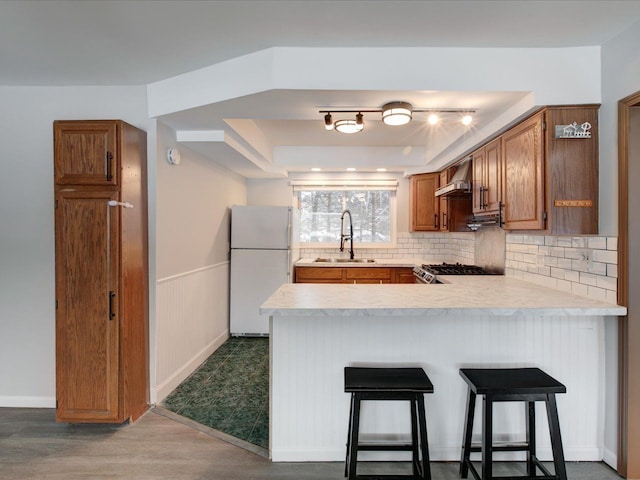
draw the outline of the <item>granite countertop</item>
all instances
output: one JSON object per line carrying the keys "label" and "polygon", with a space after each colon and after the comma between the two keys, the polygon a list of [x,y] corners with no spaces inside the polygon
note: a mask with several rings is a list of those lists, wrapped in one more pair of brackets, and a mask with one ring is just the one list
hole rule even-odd
{"label": "granite countertop", "polygon": [[531,314],[535,315],[604,316],[626,316],[626,308],[609,303],[590,299],[509,277],[498,275],[490,276],[439,276],[446,284],[358,284],[284,284],[261,305],[260,312],[264,315],[289,316],[438,316],[466,314],[487,315],[514,315]]}
{"label": "granite countertop", "polygon": [[[415,266],[419,266],[426,262],[414,259],[385,259],[375,258],[375,262],[315,262],[316,257],[311,258],[302,258],[295,262],[295,266],[314,267],[338,267],[342,268],[349,267],[403,267],[412,268]],[[360,256],[360,258],[371,258],[364,256]]]}

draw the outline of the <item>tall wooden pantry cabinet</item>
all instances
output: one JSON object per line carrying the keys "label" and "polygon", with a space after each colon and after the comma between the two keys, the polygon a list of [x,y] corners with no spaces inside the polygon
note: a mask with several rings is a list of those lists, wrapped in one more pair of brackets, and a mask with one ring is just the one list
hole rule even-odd
{"label": "tall wooden pantry cabinet", "polygon": [[149,408],[148,330],[148,265],[146,133],[120,120],[54,121],[56,329],[56,420],[62,422],[122,423],[128,420],[134,421]]}

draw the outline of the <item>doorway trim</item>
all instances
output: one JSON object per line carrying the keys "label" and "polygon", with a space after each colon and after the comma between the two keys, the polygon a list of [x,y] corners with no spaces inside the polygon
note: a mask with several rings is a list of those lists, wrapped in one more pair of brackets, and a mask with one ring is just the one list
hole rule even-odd
{"label": "doorway trim", "polygon": [[[630,324],[628,316],[618,318],[618,437],[617,470],[624,478],[640,478],[640,427],[638,423],[640,416],[640,378],[637,374],[640,370],[640,349],[629,347],[640,345],[640,325]],[[628,307],[629,297],[629,207],[628,203],[629,181],[629,142],[630,108],[640,106],[640,91],[618,101],[618,304]]]}

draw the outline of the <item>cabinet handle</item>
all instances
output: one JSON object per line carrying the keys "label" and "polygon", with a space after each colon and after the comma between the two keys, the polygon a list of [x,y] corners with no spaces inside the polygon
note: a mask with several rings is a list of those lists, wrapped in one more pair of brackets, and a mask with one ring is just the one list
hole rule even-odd
{"label": "cabinet handle", "polygon": [[434,214],[434,228],[438,229],[438,214]]}
{"label": "cabinet handle", "polygon": [[485,199],[486,187],[482,186],[480,190],[481,197],[480,200],[480,209],[485,209],[487,205],[485,201]]}
{"label": "cabinet handle", "polygon": [[109,295],[109,318],[110,322],[116,315],[114,312],[114,307],[113,303],[116,293],[110,290]]}
{"label": "cabinet handle", "polygon": [[447,213],[443,213],[443,218],[442,225],[444,229],[448,228]]}
{"label": "cabinet handle", "polygon": [[112,163],[113,155],[111,152],[107,152],[106,155],[106,177],[107,181],[111,181],[113,179],[112,168]]}

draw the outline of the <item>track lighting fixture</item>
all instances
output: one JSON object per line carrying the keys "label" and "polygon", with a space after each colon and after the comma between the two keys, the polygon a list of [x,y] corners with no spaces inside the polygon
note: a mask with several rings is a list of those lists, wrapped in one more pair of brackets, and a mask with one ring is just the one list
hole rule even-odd
{"label": "track lighting fixture", "polygon": [[325,120],[325,126],[326,130],[332,130],[334,129],[334,125],[332,119],[332,117],[330,113],[327,113],[324,118]]}
{"label": "track lighting fixture", "polygon": [[408,124],[412,118],[412,105],[406,102],[391,102],[386,104],[382,108],[382,120],[385,124],[394,126]]}
{"label": "track lighting fixture", "polygon": [[[364,128],[364,124],[363,113],[381,113],[383,124],[394,126],[405,125],[411,121],[414,113],[419,112],[429,113],[428,122],[431,126],[439,123],[441,119],[439,114],[444,114],[455,113],[464,115],[461,119],[462,124],[466,126],[470,125],[472,121],[471,113],[475,113],[475,110],[465,109],[414,109],[410,103],[401,101],[395,101],[384,104],[380,109],[370,109],[348,110],[340,109],[330,110],[320,110],[319,113],[324,113],[325,127],[328,130],[335,130],[341,133],[345,133],[349,134],[361,132]],[[341,119],[333,122],[332,113],[356,113],[355,120],[349,119]]]}

